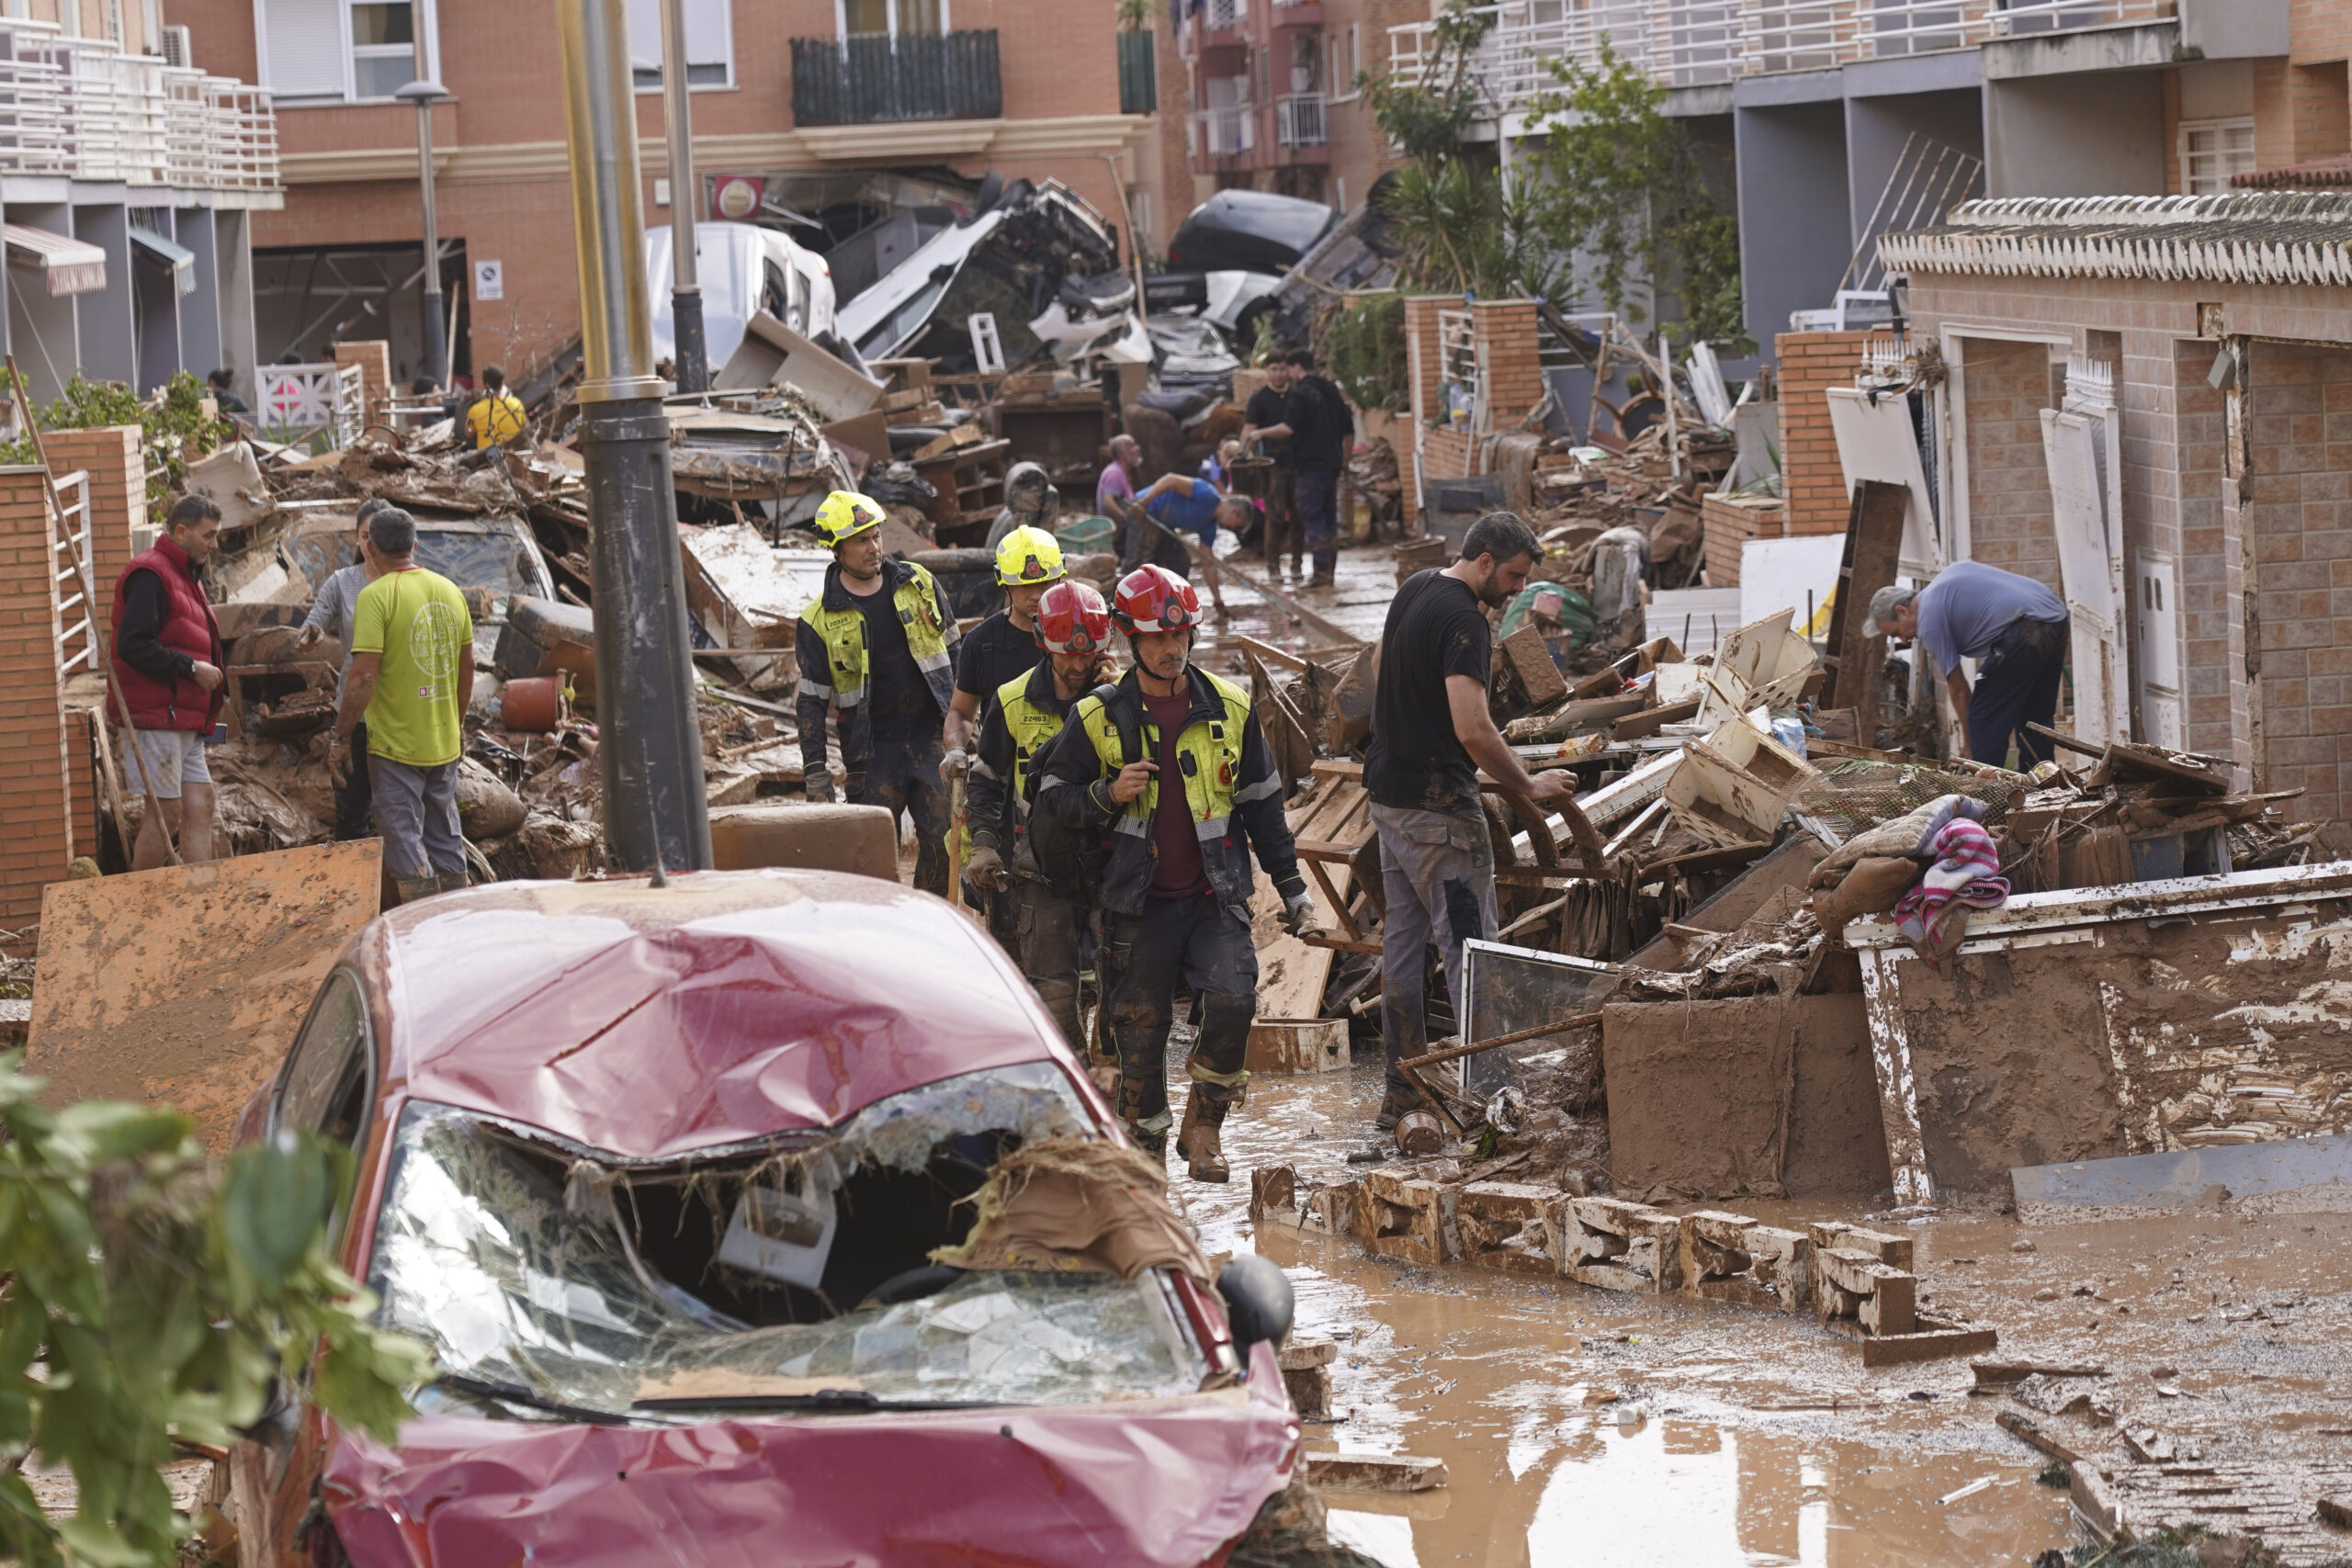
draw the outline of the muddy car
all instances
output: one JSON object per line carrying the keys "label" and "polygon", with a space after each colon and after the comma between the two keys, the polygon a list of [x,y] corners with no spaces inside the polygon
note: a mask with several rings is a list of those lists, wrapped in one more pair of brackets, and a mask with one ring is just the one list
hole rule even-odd
{"label": "muddy car", "polygon": [[1290,1478],[1300,1435],[1272,1352],[1288,1314],[1210,1274],[1151,1165],[1129,1146],[1034,995],[986,937],[943,901],[865,878],[775,872],[487,886],[404,908],[372,923],[338,959],[274,1082],[244,1111],[241,1138],[306,1129],[352,1147],[356,1178],[337,1222],[341,1261],[378,1294],[380,1321],[426,1344],[436,1366],[396,1445],[342,1429],[288,1390],[231,1460],[246,1564],[308,1565],[1001,1562],[1194,1564],[1216,1560]]}
{"label": "muddy car", "polygon": [[[488,669],[510,600],[518,597],[551,599],[557,595],[549,569],[527,525],[517,519],[419,515],[414,562],[448,579],[466,594],[475,621],[478,667]],[[347,515],[308,520],[289,531],[281,547],[313,587],[357,558],[353,525]]]}

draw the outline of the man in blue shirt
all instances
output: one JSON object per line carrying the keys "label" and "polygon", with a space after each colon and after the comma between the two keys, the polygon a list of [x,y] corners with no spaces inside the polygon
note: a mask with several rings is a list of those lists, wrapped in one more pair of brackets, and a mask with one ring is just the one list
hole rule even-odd
{"label": "man in blue shirt", "polygon": [[[1980,563],[1963,560],[1949,566],[1922,589],[1883,588],[1872,598],[1870,615],[1881,632],[1917,642],[1945,679],[1967,734],[1970,756],[1979,762],[2006,767],[2013,735],[2024,767],[2052,757],[2052,744],[2026,727],[2052,725],[2069,641],[2069,617],[2063,600],[2038,581]],[[1982,660],[1973,693],[1960,663],[1964,658]]]}
{"label": "man in blue shirt", "polygon": [[1136,558],[1123,562],[1123,572],[1152,561],[1189,576],[1195,562],[1208,586],[1216,615],[1226,616],[1215,547],[1219,523],[1237,535],[1249,525],[1250,502],[1244,498],[1226,494],[1207,480],[1171,473],[1162,476],[1136,498],[1139,505],[1166,529],[1198,539],[1198,546],[1184,545],[1155,528],[1136,529],[1130,536],[1130,551]]}

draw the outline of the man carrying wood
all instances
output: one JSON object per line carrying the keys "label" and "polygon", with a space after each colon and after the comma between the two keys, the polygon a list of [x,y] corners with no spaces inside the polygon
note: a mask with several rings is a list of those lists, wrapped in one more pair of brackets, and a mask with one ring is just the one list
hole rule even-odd
{"label": "man carrying wood", "polygon": [[1100,885],[1101,964],[1121,1071],[1116,1110],[1138,1145],[1155,1156],[1165,1152],[1168,1128],[1165,1054],[1180,980],[1200,996],[1199,1028],[1188,1071],[1193,1086],[1178,1142],[1194,1180],[1229,1180],[1219,1128],[1249,1081],[1245,1060],[1259,975],[1250,926],[1251,851],[1283,902],[1283,925],[1296,932],[1314,916],[1283,809],[1283,790],[1248,693],[1190,661],[1201,605],[1190,582],[1161,567],[1147,564],[1119,582],[1111,614],[1128,639],[1136,666],[1114,687],[1080,697],[1044,763],[1037,811],[1108,840]]}
{"label": "man carrying wood", "polygon": [[165,536],[128,562],[117,580],[112,604],[112,659],[121,705],[108,694],[109,717],[128,728],[123,737],[128,785],[152,795],[161,807],[144,817],[130,852],[132,870],[149,870],[164,864],[175,831],[183,862],[213,860],[214,789],[204,746],[225,703],[223,642],[198,571],[218,545],[222,513],[210,499],[191,493],[177,500],[167,515]]}
{"label": "man carrying wood", "polygon": [[[1965,729],[1972,760],[2006,768],[2014,736],[2023,768],[2052,758],[2052,745],[2030,726],[2052,726],[2069,643],[2069,616],[2064,602],[2046,586],[2030,578],[1971,560],[1945,567],[1923,590],[1885,587],[1873,595],[1869,614],[1881,632],[1922,646],[1947,683],[1954,710]],[[1982,660],[1973,692],[1961,662],[1964,658]]]}
{"label": "man carrying wood", "polygon": [[1479,771],[1541,807],[1573,799],[1574,775],[1559,770],[1529,776],[1490,717],[1487,686],[1492,662],[1487,607],[1503,604],[1522,589],[1543,548],[1532,530],[1514,513],[1497,511],[1473,525],[1453,566],[1416,573],[1395,594],[1379,647],[1373,724],[1363,776],[1379,840],[1384,879],[1382,1012],[1387,1085],[1375,1125],[1385,1131],[1422,1100],[1398,1065],[1427,1051],[1426,948],[1437,944],[1457,1020],[1464,1014],[1462,944],[1470,938],[1491,939],[1498,922],[1494,852],[1480,799]]}

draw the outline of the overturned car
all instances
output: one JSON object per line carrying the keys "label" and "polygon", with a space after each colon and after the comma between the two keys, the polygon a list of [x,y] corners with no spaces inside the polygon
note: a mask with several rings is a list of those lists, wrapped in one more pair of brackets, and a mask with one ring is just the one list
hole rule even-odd
{"label": "overturned car", "polygon": [[1300,1435],[1272,1352],[1287,1324],[1287,1288],[1238,1269],[1216,1281],[1152,1162],[1128,1147],[1046,1014],[993,943],[943,902],[886,883],[822,874],[767,872],[487,886],[404,908],[370,924],[325,981],[277,1080],[244,1112],[243,1138],[304,1129],[351,1146],[356,1176],[339,1221],[341,1258],[378,1293],[381,1321],[429,1346],[436,1366],[396,1445],[342,1429],[290,1395],[232,1454],[232,1483],[247,1565],[975,1562],[1195,1564],[1217,1560],[1291,1478]]}

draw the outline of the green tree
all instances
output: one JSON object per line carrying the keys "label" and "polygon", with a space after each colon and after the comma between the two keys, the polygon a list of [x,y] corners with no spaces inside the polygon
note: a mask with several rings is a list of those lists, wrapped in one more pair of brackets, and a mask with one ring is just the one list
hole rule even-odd
{"label": "green tree", "polygon": [[[350,1191],[348,1155],[295,1137],[238,1150],[216,1183],[187,1117],[173,1110],[90,1101],[51,1111],[35,1103],[44,1083],[23,1075],[14,1055],[0,1058],[0,1551],[29,1568],[166,1568],[192,1523],[174,1511],[160,1469],[174,1459],[173,1436],[224,1447],[263,1414],[282,1367],[311,1367],[311,1396],[340,1420],[389,1439],[408,1410],[402,1389],[428,1374],[421,1347],[373,1326],[373,1299],[332,1261],[327,1243],[338,1194]],[[60,1521],[47,1519],[17,1466],[30,1454],[70,1466],[78,1490],[77,1512]]]}
{"label": "green tree", "polygon": [[1646,73],[1604,46],[1596,67],[1565,59],[1550,62],[1561,88],[1540,98],[1531,114],[1531,138],[1524,145],[1529,179],[1542,210],[1536,225],[1549,243],[1583,263],[1583,283],[1608,309],[1634,322],[1645,319],[1645,293],[1679,308],[1659,323],[1678,337],[1744,343],[1736,220],[1709,189],[1701,154],[1685,125],[1661,113],[1666,89]]}
{"label": "green tree", "polygon": [[1354,82],[1389,141],[1415,164],[1441,164],[1461,157],[1463,136],[1484,107],[1484,86],[1476,73],[1476,50],[1496,24],[1493,12],[1476,10],[1465,0],[1453,0],[1432,18],[1426,62],[1417,82],[1401,83],[1385,73],[1360,74]]}

